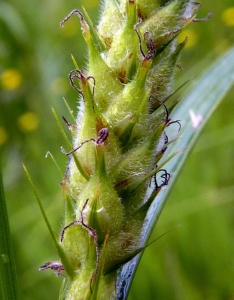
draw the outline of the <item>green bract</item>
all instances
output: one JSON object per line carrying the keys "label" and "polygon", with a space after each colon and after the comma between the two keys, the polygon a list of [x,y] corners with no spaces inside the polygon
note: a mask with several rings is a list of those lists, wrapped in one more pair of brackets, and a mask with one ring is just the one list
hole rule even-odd
{"label": "green bract", "polygon": [[[170,176],[163,167],[162,157],[170,140],[167,136],[166,129],[172,122],[168,116],[178,101],[171,100],[174,70],[179,53],[186,43],[187,39],[182,44],[177,44],[176,37],[185,26],[195,20],[195,14],[200,4],[187,0],[162,1],[148,0],[128,1],[106,0],[103,4],[103,9],[98,27],[93,26],[86,12],[75,10],[64,19],[61,26],[74,14],[78,14],[83,34],[88,50],[88,59],[87,70],[72,70],[69,76],[71,85],[76,89],[80,96],[80,105],[75,127],[73,127],[73,148],[66,153],[70,157],[68,168],[62,184],[66,201],[65,221],[61,237],[60,245],[67,257],[67,261],[62,260],[60,271],[64,269],[72,268],[63,293],[65,299],[116,299],[116,281],[118,269],[142,251],[139,241],[149,207],[164,185],[168,184]],[[149,183],[155,187],[149,195],[147,190]],[[58,268],[57,263],[51,266]]]}

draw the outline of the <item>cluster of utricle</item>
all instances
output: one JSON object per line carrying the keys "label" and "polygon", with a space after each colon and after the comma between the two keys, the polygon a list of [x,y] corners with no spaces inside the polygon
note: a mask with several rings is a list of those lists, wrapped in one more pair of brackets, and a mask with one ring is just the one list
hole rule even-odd
{"label": "cluster of utricle", "polygon": [[[196,21],[195,14],[200,4],[189,0],[174,0],[165,5],[165,1],[135,0],[105,0],[99,25],[95,28],[84,9],[84,16],[79,10],[75,10],[64,19],[61,26],[74,14],[78,14],[84,38],[88,48],[88,57],[87,70],[79,70],[77,66],[69,75],[70,84],[79,94],[79,110],[75,127],[66,122],[71,129],[73,137],[73,148],[67,152],[63,149],[64,153],[70,157],[66,174],[62,184],[65,198],[65,222],[60,241],[67,260],[63,259],[61,265],[48,263],[43,269],[50,268],[60,273],[64,268],[67,272],[70,282],[66,294],[67,299],[115,299],[115,287],[117,272],[120,266],[128,262],[143,249],[140,244],[141,232],[149,207],[163,186],[168,184],[170,176],[164,168],[161,159],[169,143],[165,128],[175,122],[180,126],[180,121],[171,121],[169,115],[178,101],[171,101],[174,70],[179,53],[187,41],[177,44],[176,37],[186,24]],[[150,192],[146,192],[150,183]]]}

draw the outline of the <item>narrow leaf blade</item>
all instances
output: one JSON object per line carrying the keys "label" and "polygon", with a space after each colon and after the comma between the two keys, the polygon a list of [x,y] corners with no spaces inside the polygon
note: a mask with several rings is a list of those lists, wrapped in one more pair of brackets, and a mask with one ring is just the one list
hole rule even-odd
{"label": "narrow leaf blade", "polygon": [[0,171],[0,209],[1,213],[0,222],[0,255],[1,253],[0,262],[0,299],[11,299],[18,300],[19,296],[17,280],[15,262],[13,249],[11,241],[10,231],[6,204],[3,186],[2,177]]}

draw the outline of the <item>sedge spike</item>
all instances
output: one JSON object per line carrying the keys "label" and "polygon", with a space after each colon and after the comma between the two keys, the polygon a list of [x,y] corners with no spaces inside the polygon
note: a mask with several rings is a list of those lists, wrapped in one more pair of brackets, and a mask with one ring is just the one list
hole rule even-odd
{"label": "sedge spike", "polygon": [[[171,120],[170,114],[179,99],[173,99],[174,92],[173,87],[175,69],[178,65],[177,59],[187,40],[179,44],[176,38],[186,25],[198,21],[196,14],[200,4],[190,0],[173,0],[168,2],[159,0],[103,0],[102,11],[98,25],[94,26],[86,11],[74,10],[60,23],[64,27],[71,17],[79,17],[82,33],[87,47],[88,61],[86,70],[80,70],[75,62],[76,69],[71,71],[69,75],[70,84],[76,90],[79,97],[79,110],[74,126],[63,118],[72,132],[73,143],[67,152],[62,148],[63,153],[69,157],[69,163],[62,184],[65,201],[64,224],[59,242],[69,264],[73,269],[74,276],[66,276],[67,269],[60,261],[56,260],[42,266],[40,270],[51,269],[58,275],[64,275],[67,282],[64,286],[63,297],[68,300],[102,300],[117,299],[116,285],[119,268],[144,249],[141,244],[141,234],[149,207],[162,188],[166,188],[170,181],[170,175],[166,170],[162,158],[168,146],[176,137],[167,137],[167,126],[175,126],[175,132],[180,131],[180,120]],[[149,185],[153,186],[153,193],[146,193]],[[209,16],[201,21],[208,20]]]}

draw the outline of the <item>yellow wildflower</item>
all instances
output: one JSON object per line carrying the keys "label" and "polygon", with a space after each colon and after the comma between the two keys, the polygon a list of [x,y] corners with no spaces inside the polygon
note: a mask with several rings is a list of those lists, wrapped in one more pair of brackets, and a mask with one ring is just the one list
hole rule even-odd
{"label": "yellow wildflower", "polygon": [[179,43],[180,43],[184,41],[187,36],[188,38],[188,42],[185,47],[186,48],[190,48],[194,46],[197,42],[197,35],[194,30],[188,29],[184,30],[179,34]]}
{"label": "yellow wildflower", "polygon": [[14,69],[6,69],[1,75],[1,85],[3,89],[8,90],[12,90],[16,89],[21,85],[22,81],[22,76],[20,72],[18,70]]}
{"label": "yellow wildflower", "polygon": [[37,128],[39,124],[39,120],[37,114],[33,112],[26,112],[18,118],[18,125],[21,131],[26,132],[32,131],[36,129]]}
{"label": "yellow wildflower", "polygon": [[234,26],[234,7],[230,7],[225,10],[224,11],[222,14],[222,19],[225,25],[230,26]]}

